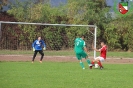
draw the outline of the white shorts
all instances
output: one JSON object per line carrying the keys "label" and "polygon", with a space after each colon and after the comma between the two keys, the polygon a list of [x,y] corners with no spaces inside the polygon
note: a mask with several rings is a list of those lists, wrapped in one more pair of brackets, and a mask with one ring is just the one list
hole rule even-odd
{"label": "white shorts", "polygon": [[102,62],[104,61],[104,58],[99,56],[95,58],[95,60],[98,59]]}

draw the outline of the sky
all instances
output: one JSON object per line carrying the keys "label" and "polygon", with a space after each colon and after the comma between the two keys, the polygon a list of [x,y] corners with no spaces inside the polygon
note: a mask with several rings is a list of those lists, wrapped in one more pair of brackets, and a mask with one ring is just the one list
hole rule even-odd
{"label": "sky", "polygon": [[[60,6],[58,5],[63,4],[67,3],[67,0],[50,0],[51,5],[54,6]],[[8,10],[8,6],[4,6],[3,9],[3,11],[7,11]],[[10,2],[14,3],[16,1],[14,0],[7,0]],[[22,1],[29,1],[27,0],[19,0]],[[32,0],[34,1],[36,0]]]}
{"label": "sky", "polygon": [[67,0],[50,0],[51,5],[54,6],[59,6],[61,2],[62,5],[63,4],[67,3]]}
{"label": "sky", "polygon": [[[60,5],[60,3],[64,4],[67,3],[67,0],[50,0],[50,2],[52,6],[56,6]],[[121,1],[122,0],[106,0],[106,4],[109,6],[113,7],[114,3],[114,2],[118,2],[117,3]],[[4,8],[3,11],[5,11],[9,8],[6,6],[2,7]],[[14,2],[16,0],[9,0],[10,2]],[[19,0],[22,1],[28,1],[26,0]],[[129,0],[129,1],[133,1],[133,0]],[[33,0],[33,1],[34,1],[35,0]],[[127,0],[125,0],[125,1],[126,1]]]}

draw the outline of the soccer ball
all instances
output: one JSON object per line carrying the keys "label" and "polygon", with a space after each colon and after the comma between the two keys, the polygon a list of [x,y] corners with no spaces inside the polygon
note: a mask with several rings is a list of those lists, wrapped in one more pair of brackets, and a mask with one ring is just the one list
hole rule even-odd
{"label": "soccer ball", "polygon": [[95,64],[95,68],[98,68],[100,66],[97,64]]}

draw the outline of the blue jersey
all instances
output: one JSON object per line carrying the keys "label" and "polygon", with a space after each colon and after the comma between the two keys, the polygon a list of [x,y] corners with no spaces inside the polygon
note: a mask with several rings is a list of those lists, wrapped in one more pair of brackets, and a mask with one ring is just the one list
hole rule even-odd
{"label": "blue jersey", "polygon": [[38,41],[40,40],[36,40],[32,43],[32,47],[36,49],[34,50],[42,50],[44,46],[45,48],[46,46],[46,45],[43,40]]}

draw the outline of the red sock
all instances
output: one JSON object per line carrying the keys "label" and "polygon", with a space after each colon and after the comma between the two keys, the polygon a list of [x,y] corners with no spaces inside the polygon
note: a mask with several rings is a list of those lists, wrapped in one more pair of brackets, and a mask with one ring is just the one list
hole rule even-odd
{"label": "red sock", "polygon": [[91,63],[93,66],[95,64],[93,60]]}
{"label": "red sock", "polygon": [[98,61],[97,63],[101,68],[102,66],[102,65],[100,61]]}

